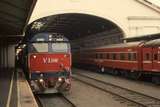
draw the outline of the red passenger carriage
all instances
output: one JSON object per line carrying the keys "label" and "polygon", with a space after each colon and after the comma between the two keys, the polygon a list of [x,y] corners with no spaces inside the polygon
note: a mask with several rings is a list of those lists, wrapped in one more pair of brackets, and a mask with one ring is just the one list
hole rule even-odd
{"label": "red passenger carriage", "polygon": [[139,78],[142,74],[147,74],[151,76],[154,81],[159,82],[160,80],[160,59],[159,55],[160,49],[160,40],[158,39],[159,40],[155,40],[144,42],[133,42],[117,44],[110,45],[93,48],[85,49],[75,52],[73,56],[74,59],[76,64],[80,64],[84,65],[95,66],[102,72],[109,72],[118,74],[117,73],[117,72],[128,77],[131,77],[135,79]]}

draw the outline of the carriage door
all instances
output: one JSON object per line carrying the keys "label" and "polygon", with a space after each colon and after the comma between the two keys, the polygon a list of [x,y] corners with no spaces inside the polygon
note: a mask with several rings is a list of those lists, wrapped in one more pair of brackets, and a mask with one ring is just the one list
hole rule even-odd
{"label": "carriage door", "polygon": [[147,71],[151,71],[152,69],[152,55],[153,57],[152,52],[152,48],[146,47],[148,48],[144,47],[143,50],[143,62],[142,60],[143,66],[143,70]]}
{"label": "carriage door", "polygon": [[153,71],[158,71],[158,70],[160,67],[158,61],[158,49],[159,48],[155,47],[153,49]]}

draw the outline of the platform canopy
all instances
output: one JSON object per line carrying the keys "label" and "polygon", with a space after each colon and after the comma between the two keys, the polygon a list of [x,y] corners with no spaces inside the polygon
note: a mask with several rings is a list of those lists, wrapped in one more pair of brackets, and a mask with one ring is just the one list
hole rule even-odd
{"label": "platform canopy", "polygon": [[27,25],[28,22],[32,12],[35,6],[37,0],[0,0],[0,37],[6,37],[6,35],[22,35],[26,25]]}

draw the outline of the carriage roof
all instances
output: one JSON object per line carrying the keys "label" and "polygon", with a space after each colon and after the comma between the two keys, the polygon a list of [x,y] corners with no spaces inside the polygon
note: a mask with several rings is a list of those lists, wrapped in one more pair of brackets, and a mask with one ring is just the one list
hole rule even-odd
{"label": "carriage roof", "polygon": [[149,41],[144,44],[144,47],[159,47],[160,45],[160,39],[157,39]]}
{"label": "carriage roof", "polygon": [[117,44],[113,44],[102,46],[91,48],[85,48],[81,50],[89,50],[100,49],[113,48],[123,48],[132,47],[136,47],[141,46],[141,44],[145,43],[141,41],[142,42],[133,42],[123,43]]}

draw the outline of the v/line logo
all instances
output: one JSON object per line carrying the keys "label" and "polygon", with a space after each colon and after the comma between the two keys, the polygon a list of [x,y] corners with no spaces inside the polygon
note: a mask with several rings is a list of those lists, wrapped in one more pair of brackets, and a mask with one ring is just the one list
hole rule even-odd
{"label": "v/line logo", "polygon": [[46,58],[48,57],[44,58],[43,59],[44,64],[57,63],[58,61],[58,59],[56,58]]}

